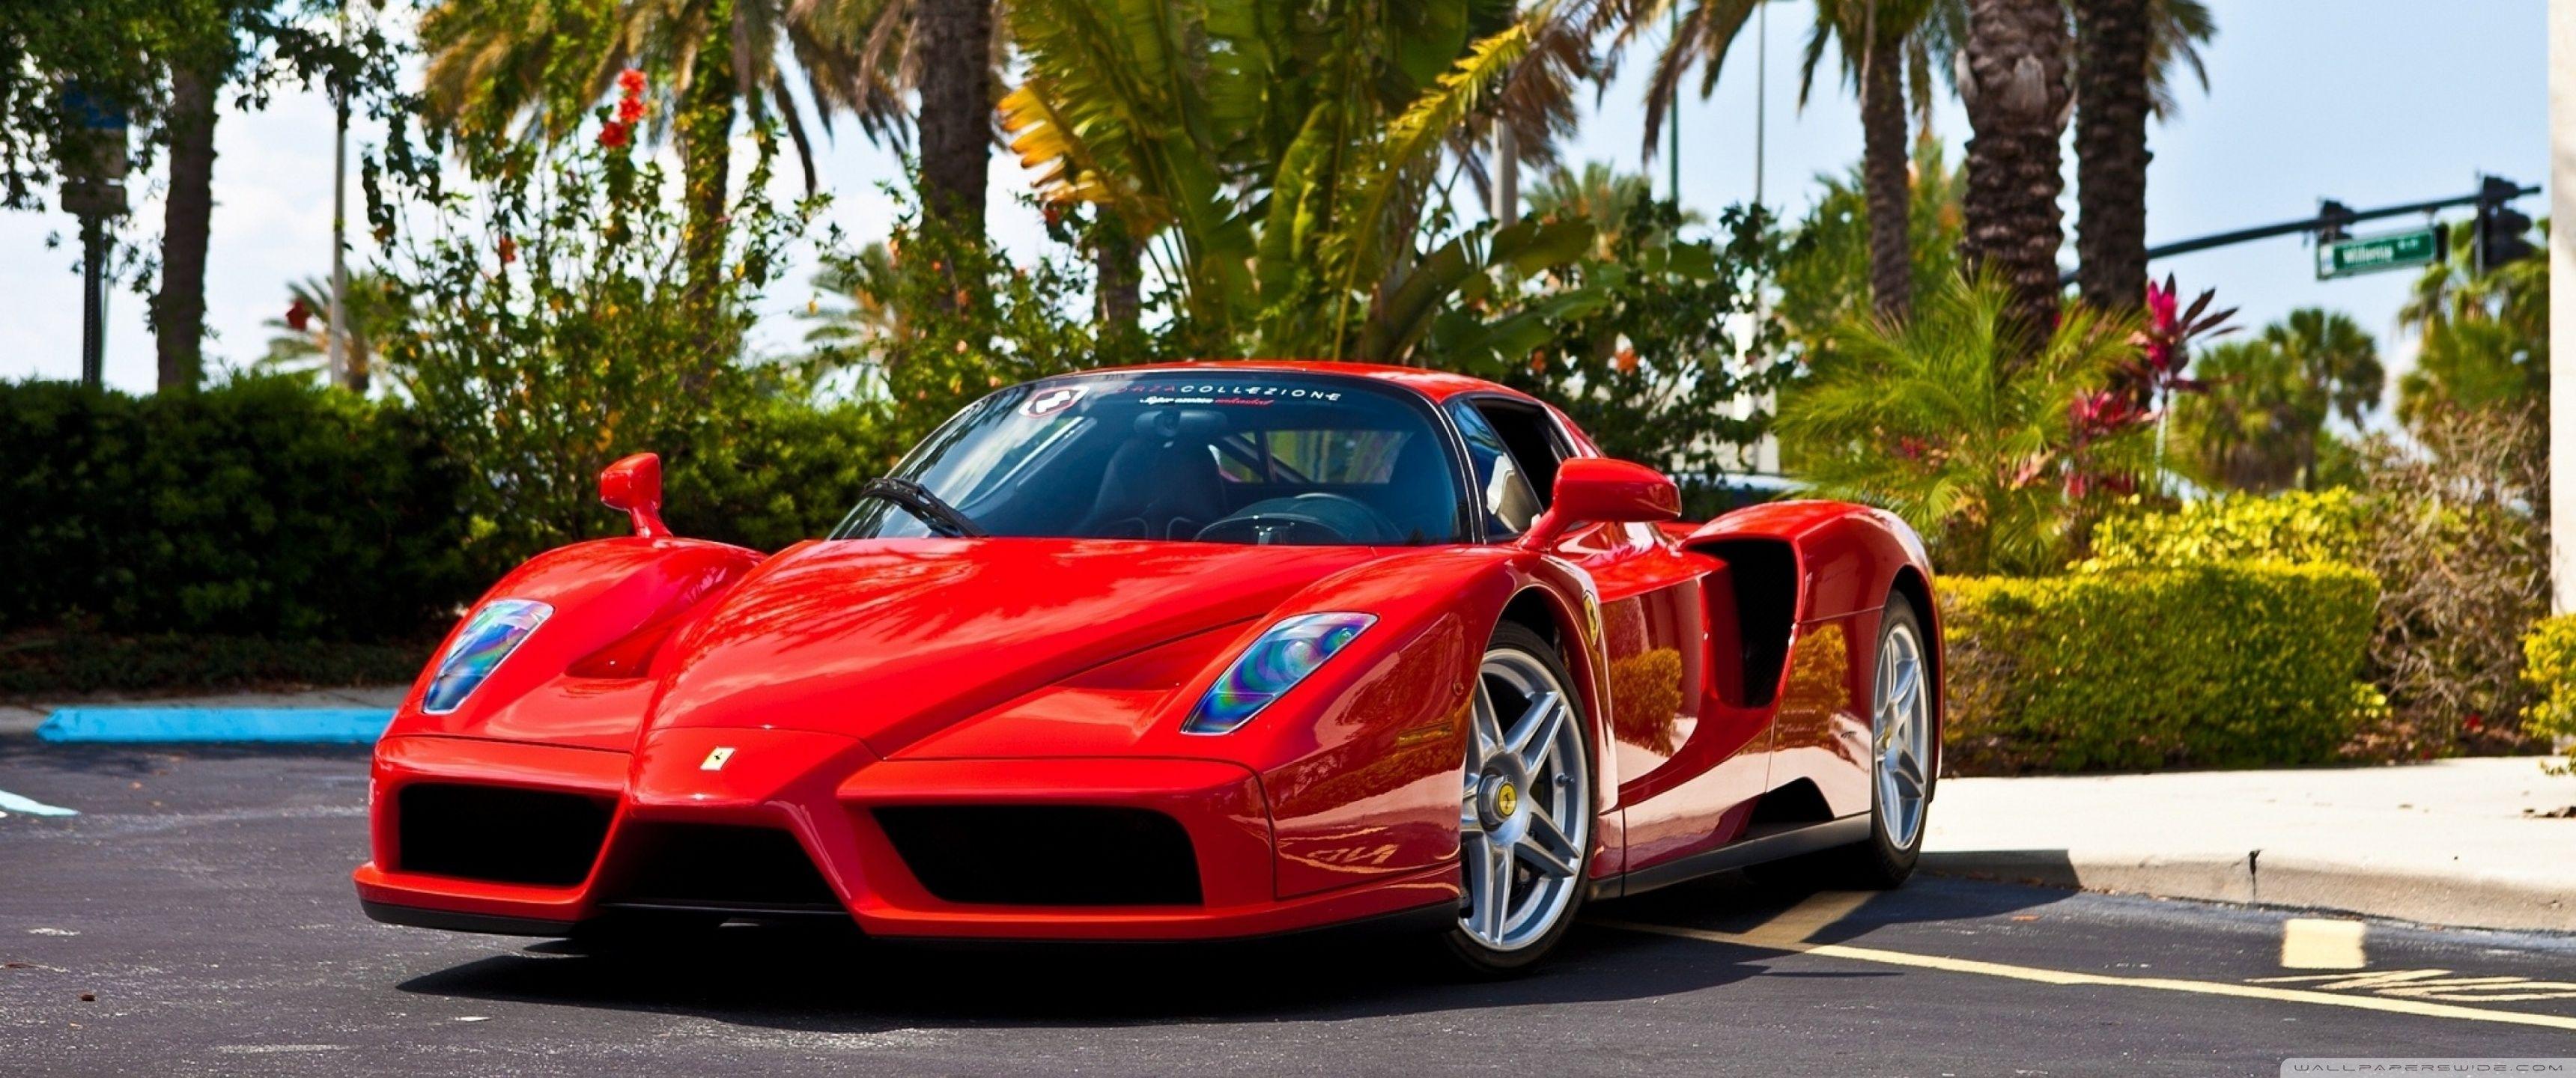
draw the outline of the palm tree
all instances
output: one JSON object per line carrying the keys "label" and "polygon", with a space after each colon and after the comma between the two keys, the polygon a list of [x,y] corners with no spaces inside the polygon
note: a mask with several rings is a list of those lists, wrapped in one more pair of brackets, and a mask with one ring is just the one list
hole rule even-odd
{"label": "palm tree", "polygon": [[[266,370],[295,373],[315,373],[328,380],[328,327],[322,323],[331,292],[327,278],[310,277],[288,285],[288,313],[264,323],[275,332],[257,366]],[[398,325],[400,301],[385,275],[361,271],[348,276],[344,313],[347,335],[348,388],[363,395],[369,389],[377,336]]]}
{"label": "palm tree", "polygon": [[[2463,222],[2454,228],[2447,262],[2426,268],[2399,313],[2399,325],[2419,334],[2420,346],[2414,368],[2400,379],[2396,415],[2402,424],[2421,433],[2433,424],[2455,422],[2465,413],[2540,409],[2545,421],[2548,402],[2550,260],[2538,257],[2519,260],[2483,274],[2474,269],[2473,223]],[[2544,238],[2551,224],[2544,219],[2536,225]]]}
{"label": "palm tree", "polygon": [[2070,49],[2063,0],[1970,0],[1964,42],[1957,65],[1956,83],[1972,127],[1966,162],[1965,230],[1961,256],[1971,270],[1993,272],[2014,289],[2013,314],[2041,335],[2057,319],[2060,293],[2057,253],[2063,238],[2057,199],[2063,188],[2059,142],[2073,102],[2067,75]]}
{"label": "palm tree", "polygon": [[816,188],[812,145],[779,56],[786,52],[801,70],[818,119],[827,129],[834,114],[853,114],[870,140],[903,142],[905,73],[917,70],[928,80],[973,82],[990,76],[991,58],[962,70],[917,64],[904,19],[921,0],[536,0],[435,0],[420,17],[420,39],[428,56],[424,76],[429,119],[453,131],[476,137],[567,137],[628,67],[650,71],[660,96],[652,131],[677,136],[688,216],[686,259],[700,280],[720,268],[731,134],[739,115],[779,121],[798,150],[808,191]]}
{"label": "palm tree", "polygon": [[2177,108],[2169,77],[2176,66],[2189,66],[2206,90],[2207,78],[2197,48],[2215,35],[2214,20],[2201,0],[2068,0],[2076,28],[2077,111],[2075,144],[2078,160],[2078,285],[2085,301],[2103,309],[2128,309],[2140,305],[2145,279],[2145,182],[2151,154],[2145,141],[2148,116],[2169,117]]}
{"label": "palm tree", "polygon": [[1439,169],[1470,121],[1530,65],[1520,63],[1563,11],[1545,10],[1478,35],[1479,2],[1438,0],[1395,8],[1343,5],[1322,19],[1294,0],[1013,0],[1008,17],[1026,61],[1026,78],[1002,103],[1004,123],[1024,164],[1039,170],[1041,196],[1058,203],[1090,203],[1140,245],[1202,350],[1404,360],[1457,288],[1499,264],[1530,271],[1580,253],[1591,233],[1583,222],[1527,222],[1491,231],[1473,230],[1431,250],[1420,250],[1420,232],[1444,190]]}
{"label": "palm tree", "polygon": [[[1654,200],[1653,181],[1642,175],[1620,172],[1606,162],[1587,162],[1580,171],[1560,168],[1550,172],[1527,196],[1529,216],[1545,220],[1586,221],[1595,232],[1594,256],[1608,260],[1620,247],[1633,205]],[[1676,225],[1685,226],[1703,224],[1705,219],[1695,211],[1682,211]]]}
{"label": "palm tree", "polygon": [[[1800,107],[1804,106],[1813,87],[1816,70],[1830,46],[1838,49],[1845,80],[1858,91],[1864,137],[1862,172],[1868,210],[1872,306],[1883,315],[1902,318],[1910,308],[1912,269],[1907,235],[1908,179],[1907,88],[1911,85],[1916,111],[1928,113],[1934,53],[1943,47],[1937,15],[1948,0],[1818,0],[1801,67]],[[1651,155],[1667,106],[1682,76],[1695,65],[1702,69],[1702,96],[1714,89],[1727,50],[1764,0],[1701,0],[1686,10],[1657,63],[1649,91],[1645,144]],[[1645,0],[1637,4],[1620,36],[1621,45],[1658,20],[1673,0]]]}
{"label": "palm tree", "polygon": [[988,166],[994,134],[996,23],[992,0],[915,0],[912,32],[917,41],[917,61],[924,76],[920,84],[920,185],[924,212],[955,236],[982,240]]}
{"label": "palm tree", "polygon": [[[1844,177],[1818,176],[1822,194],[1792,231],[1777,271],[1779,298],[1773,310],[1810,356],[1829,350],[1832,329],[1846,318],[1867,313],[1871,259],[1864,172],[1856,165]],[[1908,218],[1909,260],[1913,293],[1926,296],[1958,273],[1957,256],[1962,230],[1960,169],[1947,163],[1943,146],[1936,139],[1918,137],[1911,166]]]}
{"label": "palm tree", "polygon": [[1899,323],[1876,317],[1847,318],[1833,333],[1833,358],[1784,400],[1777,427],[1785,452],[1802,462],[1803,482],[1820,494],[1877,504],[1898,514],[1931,538],[1939,564],[1949,573],[2048,572],[2062,568],[2073,522],[2068,491],[2085,471],[2138,473],[2149,467],[2152,450],[2141,426],[2089,441],[2073,419],[2076,404],[2104,386],[2114,365],[2128,356],[2133,319],[2079,308],[2037,332],[2013,312],[2018,290],[1988,274],[1972,281],[1954,277],[1929,295],[1911,320]]}
{"label": "palm tree", "polygon": [[2180,398],[2175,409],[2176,434],[2204,479],[2238,489],[2266,492],[2320,485],[2318,466],[2332,440],[2326,422],[2336,416],[2357,427],[2376,409],[2386,379],[2374,340],[2347,315],[2306,307],[2265,328],[2257,339],[2215,347],[2199,361],[2195,374],[2208,388],[2208,393]]}

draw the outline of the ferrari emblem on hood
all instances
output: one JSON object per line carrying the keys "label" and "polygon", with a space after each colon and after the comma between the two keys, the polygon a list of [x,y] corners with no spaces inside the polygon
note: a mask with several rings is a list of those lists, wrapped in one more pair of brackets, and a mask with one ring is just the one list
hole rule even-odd
{"label": "ferrari emblem on hood", "polygon": [[699,766],[702,771],[718,771],[722,769],[735,751],[734,747],[726,746],[720,746],[712,749]]}

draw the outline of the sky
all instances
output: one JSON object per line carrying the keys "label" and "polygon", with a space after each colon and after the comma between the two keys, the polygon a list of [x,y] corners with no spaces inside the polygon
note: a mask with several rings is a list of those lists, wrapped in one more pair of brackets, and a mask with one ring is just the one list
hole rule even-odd
{"label": "sky", "polygon": [[[2274,0],[2211,0],[2220,36],[2204,50],[2211,89],[2184,83],[2179,114],[2150,128],[2149,244],[2310,216],[2324,197],[2361,209],[2469,193],[2481,171],[2545,184],[2548,134],[2544,0],[2348,0],[2297,5]],[[293,280],[329,272],[333,129],[322,94],[288,89],[259,114],[226,114],[218,129],[207,295],[214,361],[244,367],[261,354]],[[1861,151],[1857,108],[1833,71],[1821,71],[1813,100],[1798,109],[1796,60],[1814,11],[1808,0],[1778,0],[1768,6],[1767,65],[1760,34],[1739,38],[1713,96],[1681,105],[1683,203],[1705,213],[1754,199],[1756,91],[1767,117],[1762,195],[1793,220],[1816,194],[1814,176],[1847,172]],[[2380,338],[2392,388],[2415,348],[2394,323],[2413,274],[2398,272],[2318,282],[2306,241],[2285,237],[2156,261],[2153,274],[2173,273],[2188,295],[2212,287],[2249,331],[2303,306],[2343,310]],[[0,378],[75,378],[79,375],[80,302],[76,224],[68,214],[0,211]],[[883,235],[889,210],[879,185],[900,179],[898,160],[844,126],[817,161],[822,185],[835,196],[828,218],[857,242]],[[1643,52],[1590,111],[1564,158],[1641,170]],[[142,297],[120,289],[109,298],[106,376],[111,387],[146,392],[154,385],[154,354]],[[990,216],[995,237],[1018,255],[1047,247],[1038,218],[1015,202],[1030,180],[1008,153],[995,153]],[[791,349],[805,328],[793,317],[814,296],[801,270],[765,298],[754,347]],[[127,239],[156,243],[162,203],[147,189],[126,226]],[[1931,122],[1959,161],[1969,127],[1956,101],[1944,101]],[[354,267],[369,260],[353,167],[349,193]],[[798,170],[782,161],[779,194],[794,195]],[[2546,211],[2546,193],[2519,204],[2535,218]],[[380,135],[362,122],[351,137],[361,147]],[[2074,227],[2071,150],[2066,227]],[[1649,167],[1662,190],[1663,161]],[[2389,220],[2359,230],[2403,227]]]}

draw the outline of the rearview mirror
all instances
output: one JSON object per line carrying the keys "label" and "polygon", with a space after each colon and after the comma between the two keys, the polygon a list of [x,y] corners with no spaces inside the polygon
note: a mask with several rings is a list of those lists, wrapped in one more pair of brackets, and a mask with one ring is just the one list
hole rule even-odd
{"label": "rearview mirror", "polygon": [[1560,464],[1555,478],[1550,507],[1531,527],[1521,542],[1528,549],[1548,549],[1567,530],[1580,523],[1657,522],[1676,518],[1681,511],[1677,485],[1661,472],[1636,463],[1602,458],[1571,458]]}
{"label": "rearview mirror", "polygon": [[672,535],[659,514],[663,499],[661,467],[658,455],[648,452],[628,456],[609,465],[600,475],[600,499],[607,507],[627,512],[637,538],[663,538]]}

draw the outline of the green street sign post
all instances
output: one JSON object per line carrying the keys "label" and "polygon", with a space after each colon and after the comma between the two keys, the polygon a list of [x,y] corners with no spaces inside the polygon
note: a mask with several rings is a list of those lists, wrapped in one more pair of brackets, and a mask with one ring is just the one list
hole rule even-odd
{"label": "green street sign post", "polygon": [[2445,254],[2444,234],[2439,227],[2426,227],[2404,231],[2322,242],[2317,247],[2316,277],[2321,280],[2344,277],[2373,272],[2425,266],[2441,261]]}

